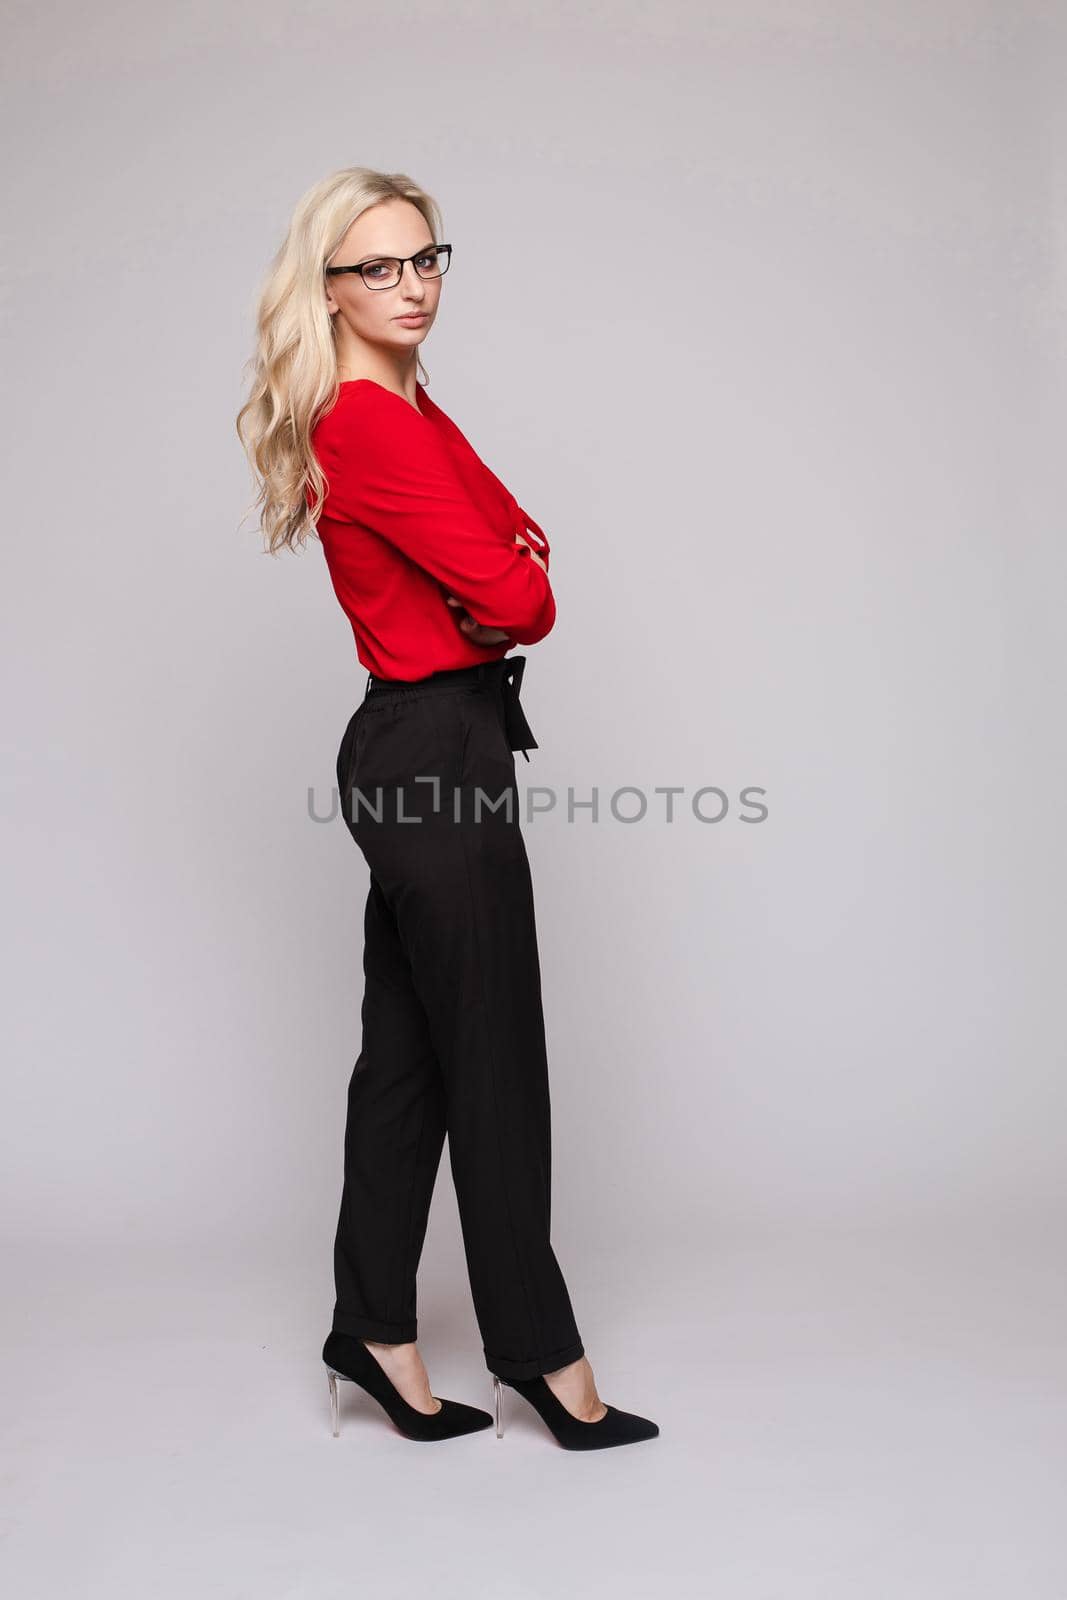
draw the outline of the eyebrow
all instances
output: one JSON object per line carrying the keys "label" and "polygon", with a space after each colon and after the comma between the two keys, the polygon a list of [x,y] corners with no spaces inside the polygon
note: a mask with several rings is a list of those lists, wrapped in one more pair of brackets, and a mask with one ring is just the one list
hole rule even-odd
{"label": "eyebrow", "polygon": [[[381,259],[400,259],[383,252],[377,252],[373,254],[364,257],[352,265],[360,265],[365,264],[370,261]],[[435,241],[431,241],[429,245],[425,245],[415,254],[421,254],[426,250],[435,247]]]}

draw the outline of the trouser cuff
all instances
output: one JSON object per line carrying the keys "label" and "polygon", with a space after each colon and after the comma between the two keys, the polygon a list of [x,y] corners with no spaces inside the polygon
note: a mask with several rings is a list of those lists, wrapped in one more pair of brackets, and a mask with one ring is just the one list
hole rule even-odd
{"label": "trouser cuff", "polygon": [[486,1364],[490,1372],[502,1378],[526,1379],[554,1371],[581,1358],[586,1353],[580,1340],[553,1352],[549,1352],[543,1356],[519,1360],[496,1356],[484,1350]]}
{"label": "trouser cuff", "polygon": [[384,1343],[403,1343],[414,1342],[417,1338],[417,1321],[397,1323],[380,1321],[364,1317],[335,1312],[332,1323],[333,1331],[348,1335]]}

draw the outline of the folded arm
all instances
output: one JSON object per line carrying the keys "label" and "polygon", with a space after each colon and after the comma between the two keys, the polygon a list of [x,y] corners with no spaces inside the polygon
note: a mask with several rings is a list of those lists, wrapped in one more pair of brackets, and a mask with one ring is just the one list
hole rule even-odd
{"label": "folded arm", "polygon": [[432,423],[402,398],[368,385],[357,396],[346,399],[335,421],[323,429],[316,449],[329,486],[325,514],[361,525],[390,542],[458,598],[476,622],[501,629],[520,644],[533,644],[545,636],[554,624],[557,609],[545,565],[531,559],[531,550],[518,542],[513,528],[490,521],[468,494],[454,459]]}

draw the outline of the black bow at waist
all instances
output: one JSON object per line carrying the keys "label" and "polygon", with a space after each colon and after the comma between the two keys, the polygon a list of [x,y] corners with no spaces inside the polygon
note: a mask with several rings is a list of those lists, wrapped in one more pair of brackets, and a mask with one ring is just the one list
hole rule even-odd
{"label": "black bow at waist", "polygon": [[525,758],[529,762],[528,750],[539,748],[520,702],[519,693],[526,662],[525,655],[504,657],[501,684],[506,732],[510,750],[521,750]]}

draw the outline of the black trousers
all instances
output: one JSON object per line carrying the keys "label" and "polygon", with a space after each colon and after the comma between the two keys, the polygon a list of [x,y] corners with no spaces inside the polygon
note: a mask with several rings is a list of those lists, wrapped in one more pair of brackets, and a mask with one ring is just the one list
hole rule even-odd
{"label": "black trousers", "polygon": [[335,1245],[335,1330],[393,1344],[417,1339],[416,1274],[446,1131],[471,1289],[487,1367],[502,1377],[531,1377],[563,1366],[584,1354],[564,1279],[550,1242],[550,1096],[532,884],[519,813],[513,749],[536,745],[517,699],[525,658],[512,656],[406,683],[369,677],[365,698],[348,723],[337,758],[338,788],[346,824],[371,869],[364,921],[362,1042],[348,1089],[343,1188]]}

